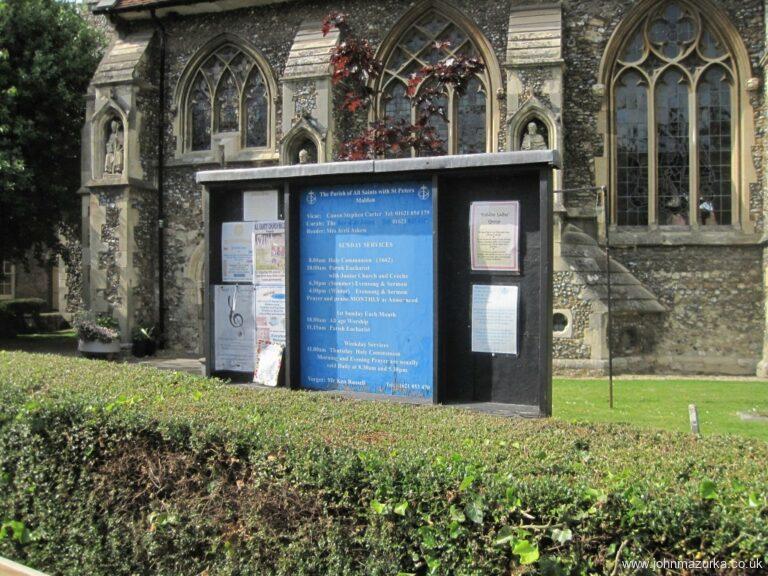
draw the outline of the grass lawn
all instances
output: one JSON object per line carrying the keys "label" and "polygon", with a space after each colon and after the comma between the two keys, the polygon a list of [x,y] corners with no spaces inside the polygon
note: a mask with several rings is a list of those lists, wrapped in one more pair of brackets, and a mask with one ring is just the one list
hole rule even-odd
{"label": "grass lawn", "polygon": [[19,334],[16,338],[10,339],[0,339],[0,350],[17,351],[22,351],[36,353],[48,353],[68,356],[77,354],[77,336],[75,330],[70,329],[47,333]]}
{"label": "grass lawn", "polygon": [[693,403],[698,406],[701,435],[728,434],[754,437],[768,441],[768,421],[742,420],[738,413],[756,411],[768,416],[768,382],[751,381],[693,380],[614,380],[614,410],[610,409],[608,403],[608,380],[554,379],[554,417],[568,421],[611,422],[629,423],[641,427],[690,432],[688,406]]}

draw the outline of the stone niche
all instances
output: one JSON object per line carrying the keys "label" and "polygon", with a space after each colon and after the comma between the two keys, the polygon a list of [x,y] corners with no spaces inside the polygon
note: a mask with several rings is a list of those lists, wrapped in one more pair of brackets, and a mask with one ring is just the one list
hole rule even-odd
{"label": "stone niche", "polygon": [[326,36],[322,35],[320,22],[309,20],[302,23],[290,51],[282,79],[282,128],[283,136],[280,146],[280,164],[321,163],[329,161],[331,151],[327,143],[333,140],[333,119],[331,73],[329,61],[330,55],[338,41],[338,32],[334,30]]}
{"label": "stone niche", "polygon": [[94,179],[122,179],[125,169],[125,124],[121,115],[116,110],[105,113],[97,126],[97,137],[95,141],[94,160]]}

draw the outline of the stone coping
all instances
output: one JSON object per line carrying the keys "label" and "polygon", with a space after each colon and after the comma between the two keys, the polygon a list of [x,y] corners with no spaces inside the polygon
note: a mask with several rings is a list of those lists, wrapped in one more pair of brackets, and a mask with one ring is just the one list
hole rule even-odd
{"label": "stone coping", "polygon": [[0,556],[0,576],[46,576],[44,573],[27,567]]}
{"label": "stone coping", "polygon": [[434,172],[441,171],[477,169],[510,166],[536,166],[547,165],[556,168],[561,168],[561,160],[559,152],[555,150],[543,150],[539,151],[523,151],[416,158],[356,161],[239,169],[230,169],[201,171],[196,174],[197,182],[204,185],[262,180],[286,180],[328,176],[340,176],[361,174],[393,174],[426,171]]}

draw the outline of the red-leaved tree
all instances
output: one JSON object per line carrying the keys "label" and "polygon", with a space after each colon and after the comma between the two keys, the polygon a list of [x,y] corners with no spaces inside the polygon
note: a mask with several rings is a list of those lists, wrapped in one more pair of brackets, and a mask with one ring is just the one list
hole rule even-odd
{"label": "red-leaved tree", "polygon": [[468,82],[474,75],[484,72],[485,65],[477,58],[450,54],[450,42],[438,41],[435,47],[447,55],[434,64],[425,66],[410,77],[406,93],[416,111],[414,123],[388,117],[379,118],[374,104],[378,95],[374,86],[383,69],[383,63],[376,58],[375,52],[369,41],[357,37],[349,24],[348,14],[334,12],[325,17],[322,24],[322,31],[325,36],[334,28],[339,29],[340,41],[331,55],[332,81],[343,93],[343,112],[352,114],[374,110],[374,119],[359,136],[340,143],[339,160],[358,160],[407,155],[413,149],[417,155],[428,154],[433,155],[445,152],[445,144],[430,121],[434,116],[448,122],[448,114],[443,105],[446,101],[450,86],[458,97],[465,93]]}

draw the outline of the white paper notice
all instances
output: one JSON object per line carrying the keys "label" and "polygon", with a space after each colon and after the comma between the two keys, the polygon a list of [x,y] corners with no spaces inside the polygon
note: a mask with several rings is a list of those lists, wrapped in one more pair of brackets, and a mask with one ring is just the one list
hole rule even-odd
{"label": "white paper notice", "polygon": [[506,201],[502,202],[472,202],[470,211],[471,270],[478,271],[519,272],[519,215],[520,211],[519,202],[515,201]]}
{"label": "white paper notice", "polygon": [[253,382],[266,386],[277,387],[279,375],[282,362],[284,346],[280,344],[266,344],[262,347],[261,345],[258,352],[257,367]]}
{"label": "white paper notice", "polygon": [[251,286],[230,286],[218,285],[213,288],[215,292],[214,303],[214,318],[215,370],[253,373],[255,369],[256,329],[253,314],[255,289]]}
{"label": "white paper notice", "polygon": [[518,310],[518,286],[502,286],[474,285],[472,297],[472,352],[503,354],[517,354]]}
{"label": "white paper notice", "polygon": [[286,316],[285,301],[285,287],[280,285],[256,287],[255,312],[257,340],[272,343],[286,344],[286,337],[285,320]]}
{"label": "white paper notice", "polygon": [[243,193],[243,205],[244,221],[252,221],[275,220],[278,218],[278,190],[267,190],[265,191],[247,191]]}
{"label": "white paper notice", "polygon": [[251,283],[253,275],[253,260],[252,235],[255,223],[249,222],[235,222],[222,224],[222,282],[241,283]]}

